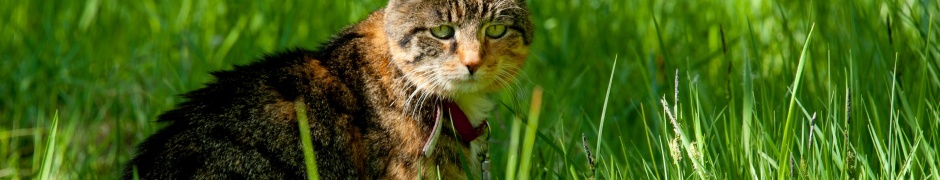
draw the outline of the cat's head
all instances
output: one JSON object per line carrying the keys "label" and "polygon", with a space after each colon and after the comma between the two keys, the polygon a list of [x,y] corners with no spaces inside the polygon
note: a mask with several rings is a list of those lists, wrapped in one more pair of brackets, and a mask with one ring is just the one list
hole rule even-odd
{"label": "cat's head", "polygon": [[510,84],[521,69],[527,57],[534,32],[525,0],[391,0],[385,10],[384,28],[388,39],[393,64],[403,72],[410,83],[422,91],[447,98],[461,95],[492,92]]}

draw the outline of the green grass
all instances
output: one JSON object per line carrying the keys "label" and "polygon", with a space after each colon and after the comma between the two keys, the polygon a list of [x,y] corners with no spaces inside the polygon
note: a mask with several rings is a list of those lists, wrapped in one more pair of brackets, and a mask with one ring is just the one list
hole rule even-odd
{"label": "green grass", "polygon": [[301,138],[302,146],[302,150],[304,154],[304,159],[305,167],[307,170],[307,176],[309,180],[320,180],[317,170],[316,158],[311,139],[310,127],[307,116],[306,105],[301,101],[294,101],[295,110],[298,118],[298,125]]}
{"label": "green grass", "polygon": [[[785,159],[789,154],[790,146],[789,146],[791,138],[790,135],[791,130],[790,129],[791,120],[794,120],[795,107],[797,100],[796,95],[798,91],[805,64],[807,60],[805,57],[809,44],[815,24],[810,27],[809,33],[807,37],[801,54],[798,63],[796,75],[792,86],[790,100],[785,123],[784,124],[784,135],[782,139],[783,142],[781,147],[780,154],[777,159]],[[783,167],[780,169],[790,169],[789,163],[784,163],[784,161],[779,161],[778,167]],[[785,171],[778,171],[778,179],[782,179],[786,177]],[[811,117],[810,121],[816,117]]]}
{"label": "green grass", "polygon": [[[564,0],[560,1],[529,1],[537,31],[531,54],[516,88],[496,94],[502,104],[490,120],[492,177],[499,179],[737,179],[794,177],[800,179],[940,179],[940,40],[940,2],[928,0],[851,0],[754,2],[748,1]],[[293,47],[316,48],[330,36],[384,5],[385,0],[321,1],[149,1],[88,0],[84,1],[0,1],[0,66],[0,179],[96,179],[117,177],[134,153],[134,146],[163,125],[155,122],[156,116],[182,101],[178,94],[193,90],[212,80],[208,72],[248,63],[261,55]],[[541,104],[532,100],[535,87],[542,87]]]}

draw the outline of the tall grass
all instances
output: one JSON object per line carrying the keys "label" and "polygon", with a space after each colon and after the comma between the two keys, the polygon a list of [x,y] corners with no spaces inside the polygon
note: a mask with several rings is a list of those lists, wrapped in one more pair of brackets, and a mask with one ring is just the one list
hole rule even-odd
{"label": "tall grass", "polygon": [[[492,115],[490,149],[494,179],[759,179],[940,179],[940,155],[937,148],[940,138],[940,83],[939,2],[928,0],[743,1],[565,0],[561,1],[528,1],[536,27],[534,43],[517,87],[495,94],[501,105]],[[154,118],[182,100],[176,95],[199,88],[213,79],[208,73],[252,61],[263,54],[293,47],[315,48],[338,31],[385,4],[385,0],[323,1],[238,1],[206,0],[134,1],[92,0],[84,1],[0,1],[0,47],[0,179],[62,178],[69,179],[115,178],[135,152],[134,146],[163,125]]]}
{"label": "tall grass", "polygon": [[[777,159],[779,160],[784,159],[789,156],[792,160],[792,155],[789,153],[790,147],[789,145],[792,138],[790,136],[790,128],[791,120],[793,120],[795,115],[795,106],[797,103],[797,93],[799,89],[800,82],[803,74],[804,67],[806,63],[806,50],[808,49],[810,40],[812,36],[812,32],[816,24],[813,24],[810,28],[809,34],[807,36],[803,49],[799,58],[796,74],[792,87],[790,91],[790,101],[787,115],[786,120],[784,124],[784,133],[782,141],[783,146],[781,146],[780,154]],[[786,163],[783,161],[779,161],[779,166],[782,170],[778,172],[778,179],[782,179],[786,177],[785,169],[790,169],[791,164]]]}

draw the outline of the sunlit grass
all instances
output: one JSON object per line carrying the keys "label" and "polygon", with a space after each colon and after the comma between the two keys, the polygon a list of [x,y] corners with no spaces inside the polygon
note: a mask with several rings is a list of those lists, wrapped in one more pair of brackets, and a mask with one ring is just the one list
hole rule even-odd
{"label": "sunlit grass", "polygon": [[[790,127],[791,122],[795,117],[795,107],[797,103],[797,93],[799,89],[801,79],[803,75],[804,68],[807,61],[806,57],[806,53],[809,47],[809,44],[815,24],[810,27],[810,30],[808,34],[799,59],[796,74],[796,76],[790,89],[790,99],[788,111],[786,119],[784,123],[784,134],[782,140],[781,152],[778,156],[777,160],[785,159],[789,156],[791,160],[793,155],[789,153],[790,148],[789,144],[792,139],[790,136],[791,131]],[[785,163],[785,161],[778,161],[779,165],[783,170],[790,169],[791,163]],[[778,180],[787,177],[785,171],[778,171]],[[790,174],[792,175],[792,170]]]}
{"label": "sunlit grass", "polygon": [[[489,120],[491,127],[490,145],[492,177],[499,179],[773,179],[793,177],[803,179],[940,179],[940,155],[937,148],[940,132],[940,48],[937,18],[940,6],[936,1],[875,1],[871,0],[799,1],[625,1],[587,0],[583,1],[529,1],[536,28],[535,41],[517,86],[496,95],[501,105]],[[154,1],[150,2],[91,0],[47,2],[25,1],[0,1],[0,40],[0,179],[20,178],[101,179],[117,178],[135,151],[134,146],[163,125],[154,118],[182,100],[176,95],[196,89],[213,79],[208,73],[252,61],[265,53],[296,47],[316,48],[331,35],[385,4],[385,0],[329,1]]]}

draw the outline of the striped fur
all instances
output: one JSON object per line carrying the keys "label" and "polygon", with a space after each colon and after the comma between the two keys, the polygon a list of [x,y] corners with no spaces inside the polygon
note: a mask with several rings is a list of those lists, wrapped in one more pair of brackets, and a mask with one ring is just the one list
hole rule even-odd
{"label": "striped fur", "polygon": [[[213,73],[217,80],[203,88],[185,94],[187,101],[158,117],[167,126],[140,144],[137,156],[127,165],[123,175],[126,180],[136,173],[144,179],[304,179],[305,172],[294,103],[304,103],[307,109],[319,173],[324,179],[414,179],[420,176],[436,178],[438,169],[448,179],[476,179],[480,177],[480,160],[486,153],[486,135],[467,144],[461,142],[450,128],[443,129],[434,154],[428,157],[421,156],[421,150],[433,125],[434,103],[442,99],[456,101],[472,120],[472,124],[479,125],[493,107],[487,95],[510,84],[524,63],[532,37],[532,27],[524,2],[515,0],[391,0],[386,8],[374,12],[361,22],[346,29],[317,51],[297,49],[267,56],[256,62],[229,70]],[[458,26],[455,38],[450,40],[433,39],[427,29],[443,24]],[[493,39],[481,34],[486,26],[495,23],[503,24],[510,28],[509,34],[499,39]],[[471,74],[463,63],[468,58],[479,59],[480,68]],[[467,163],[474,177],[466,177],[461,164],[462,159]],[[444,127],[451,127],[449,120],[444,122]]]}

